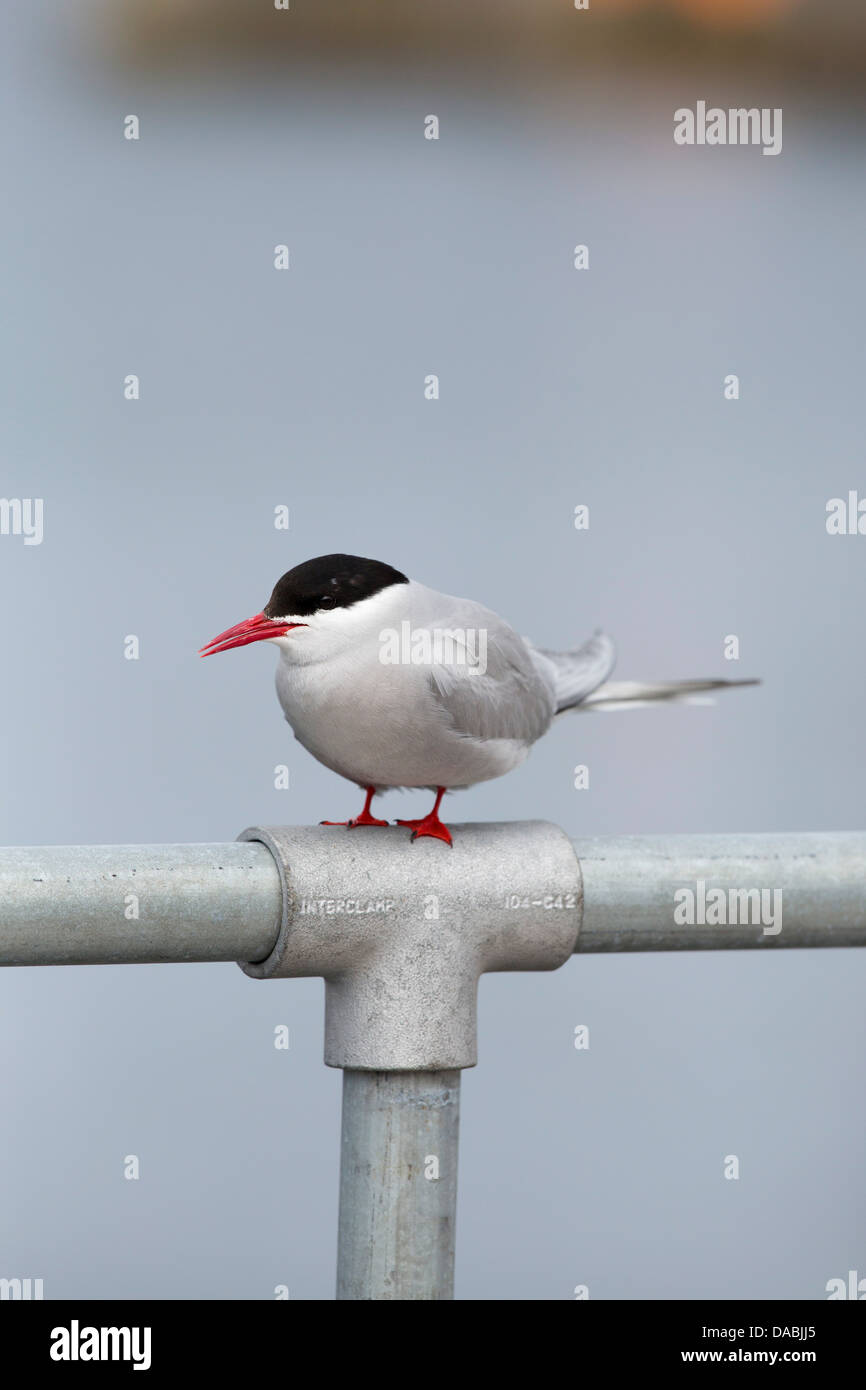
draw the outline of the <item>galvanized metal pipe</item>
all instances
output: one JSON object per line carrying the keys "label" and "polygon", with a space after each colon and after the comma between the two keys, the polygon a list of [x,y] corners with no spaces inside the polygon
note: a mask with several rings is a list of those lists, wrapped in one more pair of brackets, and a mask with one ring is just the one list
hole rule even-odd
{"label": "galvanized metal pipe", "polygon": [[[0,965],[34,965],[208,961],[264,962],[272,955],[283,924],[284,892],[277,864],[265,845],[253,840],[224,844],[0,848]],[[583,881],[583,912],[576,952],[866,946],[866,833],[835,833],[618,837],[574,841]],[[733,890],[778,889],[782,894],[783,924],[777,935],[744,924],[676,923],[675,890],[701,883]],[[423,867],[438,848],[434,842],[412,845],[393,841],[395,881],[385,882],[384,841],[375,852],[377,881],[371,887],[378,897],[392,898],[406,882],[407,855],[420,851],[414,865],[422,893]],[[513,854],[501,879],[503,902],[529,901],[543,934],[545,915],[552,924],[560,915],[543,907],[547,894],[536,893],[537,877]],[[459,834],[476,850],[502,844],[501,826],[455,827],[455,846],[447,865],[452,872]],[[282,832],[304,874],[310,861],[303,845],[331,832],[289,827]],[[349,842],[362,878],[370,876],[363,860],[373,841],[357,830]],[[473,889],[471,880],[454,887],[470,903]]]}
{"label": "galvanized metal pipe", "polygon": [[190,962],[257,960],[268,956],[278,935],[282,911],[282,893],[277,865],[263,845],[250,842],[224,844],[68,846],[0,849],[0,965],[39,965]]}
{"label": "galvanized metal pipe", "polygon": [[455,848],[377,831],[274,827],[247,831],[241,841],[225,845],[71,847],[0,850],[0,965],[235,960],[258,979],[321,974],[327,979],[326,1061],[344,1068],[338,1287],[339,1299],[445,1300],[452,1297],[460,1068],[475,1062],[475,991],[484,970],[555,969],[573,952],[866,945],[866,834],[663,836],[570,841],[555,826],[528,824],[455,826]]}
{"label": "galvanized metal pipe", "polygon": [[343,1076],[337,1300],[436,1301],[453,1298],[460,1071],[386,1073],[346,1069]]}
{"label": "galvanized metal pipe", "polygon": [[[584,908],[575,953],[723,949],[769,949],[866,945],[866,834],[859,832],[608,837],[573,841],[583,876]],[[779,918],[770,924],[767,908]],[[759,907],[756,890],[766,895]],[[710,891],[721,890],[714,903]]]}
{"label": "galvanized metal pipe", "polygon": [[433,838],[412,843],[409,835],[373,829],[253,827],[243,835],[269,847],[283,878],[284,912],[280,936],[269,958],[243,967],[254,978],[321,976],[325,979],[325,1061],[329,1066],[378,1072],[448,1070],[475,1065],[477,1053],[476,1003],[478,978],[487,971],[556,970],[572,956],[580,920],[580,873],[571,843],[560,829],[543,821],[457,827],[452,849]]}

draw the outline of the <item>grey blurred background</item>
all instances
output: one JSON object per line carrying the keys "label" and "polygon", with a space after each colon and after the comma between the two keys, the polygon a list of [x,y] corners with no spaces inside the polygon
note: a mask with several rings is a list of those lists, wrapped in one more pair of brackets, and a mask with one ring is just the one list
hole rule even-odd
{"label": "grey blurred background", "polygon": [[[283,570],[336,549],[382,558],[436,588],[481,599],[544,646],[573,646],[602,624],[619,642],[619,677],[763,676],[761,689],[730,693],[713,708],[662,708],[574,718],[553,730],[518,773],[450,799],[449,819],[552,819],[572,834],[863,829],[864,538],[827,535],[825,502],[866,484],[862,450],[864,17],[841,5],[732,7],[603,8],[445,7],[293,7],[17,4],[0,15],[3,166],[3,496],[44,498],[44,543],[0,536],[4,844],[228,840],[250,823],[309,823],[356,813],[358,794],[295,746],[275,699],[270,647],[198,662],[200,644],[262,606]],[[827,1279],[866,1269],[863,1118],[865,953],[838,951],[580,958],[552,976],[486,976],[480,988],[480,1066],[463,1077],[457,1297],[567,1300],[584,1283],[593,1298],[824,1298]],[[43,1277],[46,1297],[270,1298],[281,1283],[299,1300],[334,1296],[340,1075],[322,1066],[322,982],[255,983],[230,966],[13,970],[1,973],[0,1276]],[[697,102],[784,108],[784,152],[674,146],[673,109]],[[419,814],[427,793],[383,799],[379,814]],[[273,790],[274,765],[289,763],[291,790]],[[574,764],[589,764],[590,790],[572,790]],[[590,270],[572,269],[574,244],[590,246]],[[274,1051],[273,1028],[290,1025],[291,1051]],[[591,506],[590,531],[573,530],[576,504]],[[740,662],[723,660],[725,635],[740,636]],[[590,1025],[590,1051],[573,1049],[575,1024]],[[272,269],[278,242],[291,247],[291,270]],[[276,505],[291,507],[291,530],[273,529]],[[726,1154],[739,1155],[741,1180],[723,1179]],[[128,1153],[140,1156],[141,1180],[123,1180]],[[726,374],[739,374],[740,400],[723,399]],[[128,373],[140,376],[141,400],[123,399]],[[140,637],[140,660],[124,660],[125,635]],[[424,400],[427,374],[440,375],[440,400]],[[138,142],[122,138],[128,113],[142,122]],[[428,113],[442,122],[438,143],[423,138]]]}

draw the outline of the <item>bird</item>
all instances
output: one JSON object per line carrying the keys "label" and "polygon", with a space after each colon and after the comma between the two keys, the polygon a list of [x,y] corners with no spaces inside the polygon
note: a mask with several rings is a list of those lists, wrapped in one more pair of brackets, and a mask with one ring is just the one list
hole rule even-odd
{"label": "bird", "polygon": [[669,700],[690,700],[720,688],[757,684],[756,680],[609,681],[617,657],[613,640],[600,629],[573,651],[549,651],[517,633],[503,618],[478,602],[437,592],[382,561],[345,554],[329,554],[302,562],[281,576],[263,610],[219,634],[198,651],[201,657],[266,640],[279,648],[275,687],[285,717],[300,744],[322,764],[364,790],[364,808],[353,819],[320,823],[350,828],[390,825],[370,812],[373,796],[393,788],[427,788],[436,795],[433,809],[424,817],[395,821],[412,831],[411,839],[432,838],[452,845],[452,834],[439,816],[443,795],[508,773],[523,762],[535,742],[568,712],[629,707]]}

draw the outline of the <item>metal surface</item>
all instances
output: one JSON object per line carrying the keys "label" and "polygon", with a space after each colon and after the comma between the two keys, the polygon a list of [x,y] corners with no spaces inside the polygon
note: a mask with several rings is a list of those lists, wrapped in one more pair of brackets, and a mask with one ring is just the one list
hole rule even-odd
{"label": "metal surface", "polygon": [[[227,844],[0,848],[0,965],[226,961],[260,961],[247,972],[265,979],[274,973],[277,934],[289,932],[280,874],[271,851],[249,839]],[[578,840],[573,843],[583,874],[585,903],[576,952],[866,946],[866,833],[834,833],[624,837]],[[372,926],[405,912],[414,920],[432,908],[422,887],[432,871],[449,915],[429,919],[428,948],[446,951],[461,913],[496,915],[497,904],[532,903],[532,909],[504,905],[498,916],[525,920],[521,933],[505,933],[509,950],[546,950],[538,938],[558,937],[564,918],[576,918],[575,910],[541,906],[564,875],[579,883],[565,835],[549,826],[549,845],[557,844],[557,866],[537,863],[538,840],[519,826],[456,826],[453,850],[434,840],[411,843],[406,832],[281,827],[281,859],[294,860],[298,886],[305,879],[321,906],[321,919],[292,900],[291,933],[303,929],[316,946],[315,922],[337,919],[344,928],[352,914],[338,911],[339,891],[368,901],[391,900],[386,912],[367,914]],[[732,890],[777,889],[782,893],[782,930],[767,935],[760,924],[676,924],[674,892],[699,882]],[[487,964],[486,969],[531,969],[516,956],[511,964]]]}
{"label": "metal surface", "polygon": [[447,1300],[453,1297],[460,1070],[398,1073],[345,1070],[343,1088],[337,1300]]}
{"label": "metal surface", "polygon": [[[612,837],[574,841],[584,879],[584,914],[576,949],[577,953],[752,948],[767,949],[866,945],[866,834],[859,832]],[[726,922],[701,921],[677,923],[675,894],[685,888],[695,895],[695,917],[725,914]],[[747,904],[743,893],[762,889],[766,895],[761,906],[772,911],[774,891],[778,922],[756,921],[758,902],[754,895]],[[722,888],[725,902],[713,911],[708,900],[711,889]],[[680,898],[681,917],[690,905]]]}
{"label": "metal surface", "polygon": [[330,1066],[378,1071],[443,1070],[473,1066],[477,1062],[476,1009],[478,977],[486,971],[551,970],[563,964],[573,952],[579,922],[580,874],[571,843],[560,829],[543,822],[455,826],[453,849],[432,838],[411,842],[409,834],[372,828],[255,827],[242,834],[267,844],[279,865],[284,887],[284,913],[279,939],[267,960],[242,966],[254,979],[318,975],[326,979],[325,1061]]}
{"label": "metal surface", "polygon": [[326,979],[325,1060],[345,1069],[340,1197],[338,1299],[441,1300],[452,1298],[460,1068],[475,1064],[477,978],[486,971],[555,969],[572,953],[866,945],[866,834],[658,836],[571,841],[551,824],[529,823],[454,826],[454,847],[379,828],[278,827],[249,829],[233,844],[0,849],[0,965],[236,960],[255,979],[321,975]]}
{"label": "metal surface", "polygon": [[282,907],[280,880],[271,855],[256,843],[0,848],[0,965],[36,965],[231,961],[266,957],[276,940]]}

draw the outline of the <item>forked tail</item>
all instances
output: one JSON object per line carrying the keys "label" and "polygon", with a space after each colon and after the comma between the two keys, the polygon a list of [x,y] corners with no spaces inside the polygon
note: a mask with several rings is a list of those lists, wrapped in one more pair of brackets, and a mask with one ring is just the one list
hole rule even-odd
{"label": "forked tail", "polygon": [[701,698],[712,692],[728,688],[759,685],[761,680],[755,678],[734,680],[716,678],[704,679],[647,682],[637,681],[609,681],[602,684],[576,704],[564,707],[580,711],[610,711],[628,708],[637,708],[658,702],[675,701],[690,703],[713,703],[712,699]]}

